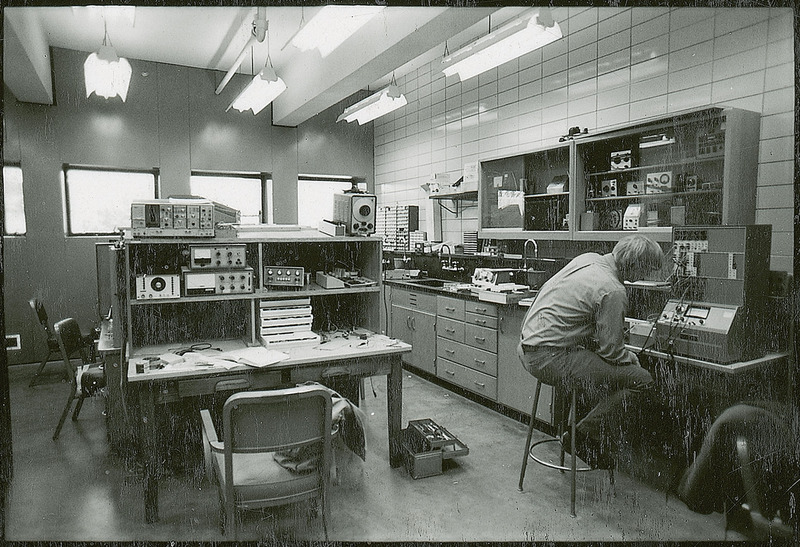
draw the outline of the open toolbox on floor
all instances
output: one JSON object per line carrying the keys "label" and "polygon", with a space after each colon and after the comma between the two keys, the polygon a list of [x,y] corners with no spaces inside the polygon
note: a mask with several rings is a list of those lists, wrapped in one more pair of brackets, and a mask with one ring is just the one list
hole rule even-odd
{"label": "open toolbox on floor", "polygon": [[469,454],[469,449],[466,445],[444,428],[430,419],[410,420],[407,428],[403,430],[403,445],[406,467],[411,476],[416,479],[442,474],[442,461]]}

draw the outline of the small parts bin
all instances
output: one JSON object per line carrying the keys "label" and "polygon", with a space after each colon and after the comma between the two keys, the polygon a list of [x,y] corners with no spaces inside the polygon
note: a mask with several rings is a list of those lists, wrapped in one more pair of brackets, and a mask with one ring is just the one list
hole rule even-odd
{"label": "small parts bin", "polygon": [[442,474],[442,461],[469,454],[469,450],[466,445],[444,428],[429,419],[409,421],[407,428],[403,430],[403,447],[405,455],[406,468],[411,476],[416,479]]}

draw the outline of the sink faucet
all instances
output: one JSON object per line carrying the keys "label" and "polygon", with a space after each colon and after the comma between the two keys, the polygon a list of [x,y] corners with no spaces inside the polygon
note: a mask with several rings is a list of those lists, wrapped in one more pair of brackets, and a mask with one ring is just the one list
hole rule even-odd
{"label": "sink faucet", "polygon": [[444,248],[446,247],[448,252],[447,265],[442,264],[443,269],[450,269],[452,266],[452,260],[451,249],[449,245],[447,244],[442,244],[440,248],[439,254],[440,258],[442,257]]}
{"label": "sink faucet", "polygon": [[528,247],[529,243],[533,244],[534,250],[534,258],[538,258],[538,246],[535,240],[531,239],[527,239],[524,244],[523,251],[523,258],[524,260],[523,267],[526,271],[528,268]]}

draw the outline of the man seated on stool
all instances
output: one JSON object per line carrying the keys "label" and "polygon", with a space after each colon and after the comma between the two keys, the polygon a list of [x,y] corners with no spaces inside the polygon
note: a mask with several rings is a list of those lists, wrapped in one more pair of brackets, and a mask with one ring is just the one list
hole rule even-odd
{"label": "man seated on stool", "polygon": [[[623,413],[636,412],[633,408],[626,410],[631,394],[647,388],[654,382],[651,374],[640,366],[638,357],[624,347],[624,323],[628,302],[624,281],[638,281],[662,267],[663,255],[661,248],[653,241],[641,235],[631,235],[621,239],[609,254],[585,253],[575,258],[544,284],[524,319],[518,352],[525,369],[543,383],[557,387],[577,390],[578,399],[586,405],[596,405],[577,425],[576,451],[593,468],[609,468],[614,466],[613,453],[620,446],[609,439],[611,432],[617,437],[626,418]],[[564,442],[565,448],[570,451],[569,442]]]}

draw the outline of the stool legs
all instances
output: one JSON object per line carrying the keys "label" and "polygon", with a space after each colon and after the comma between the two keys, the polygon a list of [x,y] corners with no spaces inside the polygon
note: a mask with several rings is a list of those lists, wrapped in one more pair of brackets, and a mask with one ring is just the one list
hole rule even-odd
{"label": "stool legs", "polygon": [[534,425],[541,389],[541,382],[537,380],[533,404],[527,436],[518,486],[518,491],[523,491],[523,484],[527,466]]}
{"label": "stool legs", "polygon": [[[571,392],[571,398],[569,414],[570,435],[571,453],[571,516],[576,518],[575,504],[576,506],[576,492],[577,470],[576,441],[576,393],[574,389]],[[562,458],[563,456],[563,447],[562,449]]]}

